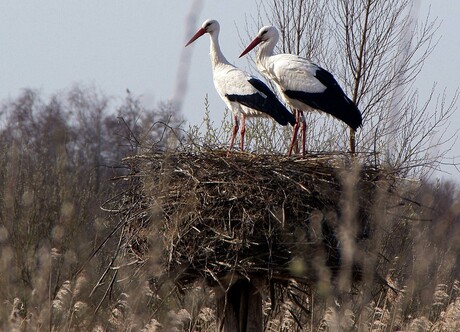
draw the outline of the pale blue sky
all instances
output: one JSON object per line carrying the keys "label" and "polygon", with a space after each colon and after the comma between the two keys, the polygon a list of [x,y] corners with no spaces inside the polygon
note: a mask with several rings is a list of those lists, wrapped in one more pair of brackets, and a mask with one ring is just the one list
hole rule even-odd
{"label": "pale blue sky", "polygon": [[[217,18],[221,24],[220,40],[223,51],[228,60],[243,68],[247,68],[247,59],[238,59],[242,47],[237,31],[245,32],[245,17],[258,16],[255,1],[241,0],[224,1],[214,0],[195,0],[196,4],[202,3],[202,7],[192,31],[186,29],[185,22],[193,1],[175,0],[162,1],[156,0],[0,0],[0,100],[17,97],[23,87],[37,88],[47,95],[70,87],[75,83],[93,85],[108,95],[118,98],[123,98],[127,87],[136,95],[144,95],[146,104],[172,99],[175,89],[179,59],[181,52],[192,62],[188,77],[188,89],[184,97],[183,110],[185,117],[195,124],[200,122],[203,116],[204,95],[208,94],[214,118],[219,120],[225,106],[213,88],[209,56],[209,39],[205,37],[195,42],[193,46],[184,50],[184,44],[206,18]],[[452,95],[460,83],[459,77],[460,38],[458,34],[458,20],[460,16],[460,0],[420,0],[421,9],[420,16],[424,17],[431,2],[431,16],[439,18],[442,24],[438,34],[443,37],[427,62],[416,84],[422,94],[427,94],[433,83],[437,82],[440,89],[447,88],[448,95]],[[460,126],[460,119],[457,114],[453,119],[452,131]],[[460,154],[459,141],[453,154]],[[454,173],[453,177],[460,179],[459,173]]]}

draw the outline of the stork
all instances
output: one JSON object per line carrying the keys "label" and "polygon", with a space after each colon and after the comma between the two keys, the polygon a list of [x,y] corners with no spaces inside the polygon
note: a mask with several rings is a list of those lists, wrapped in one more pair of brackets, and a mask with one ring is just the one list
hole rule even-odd
{"label": "stork", "polygon": [[222,99],[233,114],[234,122],[228,155],[233,148],[235,138],[238,132],[239,126],[239,121],[238,117],[241,116],[241,122],[240,143],[241,151],[244,150],[245,123],[246,117],[251,117],[270,116],[281,125],[286,126],[289,122],[293,127],[296,122],[295,118],[291,112],[282,104],[268,86],[260,80],[246,73],[228,62],[221,51],[218,39],[220,28],[219,21],[208,19],[188,42],[187,46],[206,33],[210,34],[210,55],[213,73],[213,79],[216,90]]}
{"label": "stork", "polygon": [[[305,154],[305,138],[306,126],[302,111],[320,110],[344,122],[353,129],[352,136],[354,138],[354,133],[362,124],[362,117],[361,113],[353,101],[348,98],[331,73],[303,57],[291,54],[274,54],[274,49],[279,39],[278,30],[272,26],[262,27],[255,38],[240,55],[241,58],[255,47],[260,44],[257,54],[256,63],[258,70],[269,80],[274,82],[286,103],[293,108],[296,115],[296,122],[291,143],[289,149],[289,156],[292,152],[293,146],[296,141],[300,122],[302,122],[302,153]],[[351,152],[354,153],[354,144],[351,143]],[[350,142],[355,140],[351,137]]]}

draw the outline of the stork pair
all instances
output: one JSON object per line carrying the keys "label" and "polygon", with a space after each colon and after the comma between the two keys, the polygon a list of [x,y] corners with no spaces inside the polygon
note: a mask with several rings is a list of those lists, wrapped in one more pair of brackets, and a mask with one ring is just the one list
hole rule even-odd
{"label": "stork pair", "polygon": [[245,117],[269,116],[285,127],[289,123],[294,127],[293,134],[288,152],[290,156],[296,142],[299,128],[301,126],[302,138],[302,153],[305,154],[305,144],[306,126],[303,111],[318,110],[331,115],[343,121],[355,131],[362,123],[361,113],[357,107],[345,94],[331,73],[302,57],[291,54],[274,54],[274,49],[279,38],[278,30],[272,26],[266,26],[261,29],[255,38],[242,53],[240,58],[260,44],[256,60],[257,68],[266,78],[274,83],[284,101],[293,108],[295,115],[288,111],[266,84],[229,63],[221,52],[218,39],[220,28],[218,21],[207,19],[186,45],[187,46],[206,33],[210,33],[210,54],[215,88],[234,116],[234,125],[229,150],[233,149],[234,141],[239,129],[239,116],[241,116],[240,147],[244,151]]}

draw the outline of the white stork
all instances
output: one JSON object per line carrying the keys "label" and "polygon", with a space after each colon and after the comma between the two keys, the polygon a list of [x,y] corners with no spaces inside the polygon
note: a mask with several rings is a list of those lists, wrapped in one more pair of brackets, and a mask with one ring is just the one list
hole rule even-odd
{"label": "white stork", "polygon": [[297,137],[300,120],[302,124],[302,153],[305,154],[305,122],[302,111],[319,110],[331,115],[343,121],[355,131],[362,125],[362,118],[361,113],[355,104],[348,98],[331,73],[322,68],[303,57],[291,54],[280,54],[274,55],[274,49],[279,39],[278,30],[272,26],[266,26],[260,29],[255,38],[239,56],[242,57],[260,43],[257,55],[256,64],[259,71],[269,80],[273,81],[276,85],[286,103],[294,109],[296,114],[296,123],[289,151],[289,156]]}
{"label": "white stork", "polygon": [[292,114],[277,98],[267,85],[260,80],[246,73],[228,62],[222,53],[219,44],[218,37],[220,29],[219,23],[215,20],[207,19],[202,26],[195,34],[186,45],[187,46],[206,33],[210,34],[210,55],[213,73],[213,79],[216,90],[229,109],[233,112],[234,124],[229,150],[230,152],[233,148],[234,141],[239,128],[238,118],[240,114],[242,125],[240,133],[241,137],[240,145],[243,152],[244,148],[245,120],[248,117],[269,116],[273,118],[280,124],[284,126],[289,123],[294,126],[296,122],[295,118]]}

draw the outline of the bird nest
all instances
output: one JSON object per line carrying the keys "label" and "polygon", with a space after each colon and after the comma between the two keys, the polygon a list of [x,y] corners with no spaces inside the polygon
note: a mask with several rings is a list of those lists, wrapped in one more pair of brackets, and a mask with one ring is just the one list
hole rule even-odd
{"label": "bird nest", "polygon": [[311,154],[304,157],[289,157],[277,155],[259,155],[235,153],[226,158],[226,151],[186,152],[155,152],[126,158],[125,162],[132,171],[126,178],[129,182],[128,189],[119,200],[120,213],[124,215],[126,252],[145,262],[155,251],[164,274],[171,276],[180,284],[188,284],[200,278],[215,284],[230,274],[250,277],[260,275],[279,281],[295,278],[300,281],[311,282],[317,278],[319,266],[339,264],[333,247],[337,245],[337,241],[331,241],[324,232],[346,218],[354,220],[360,227],[355,236],[363,236],[369,220],[369,209],[378,183],[384,176],[383,171],[373,166],[360,165],[345,154]]}

